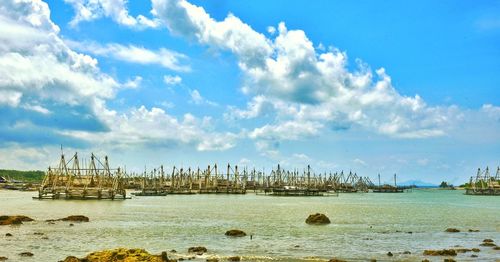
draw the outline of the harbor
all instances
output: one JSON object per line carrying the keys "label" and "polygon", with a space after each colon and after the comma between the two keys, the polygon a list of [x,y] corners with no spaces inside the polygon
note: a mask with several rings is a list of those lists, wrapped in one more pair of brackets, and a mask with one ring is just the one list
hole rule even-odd
{"label": "harbor", "polygon": [[[201,262],[213,257],[226,262],[229,257],[238,256],[244,261],[311,261],[311,256],[317,261],[327,261],[333,257],[347,261],[421,261],[425,259],[440,261],[447,257],[423,256],[424,250],[429,249],[471,248],[480,248],[480,253],[459,253],[451,258],[460,261],[470,261],[473,254],[483,261],[495,261],[499,252],[490,247],[479,246],[484,239],[494,239],[496,243],[500,243],[500,235],[497,228],[499,207],[497,197],[470,197],[460,190],[414,189],[412,193],[398,194],[341,194],[337,197],[265,197],[254,194],[217,194],[169,195],[165,197],[137,197],[124,201],[87,201],[73,200],[31,201],[32,192],[0,190],[0,198],[6,200],[2,206],[2,214],[24,214],[36,220],[19,226],[0,226],[0,244],[3,248],[2,255],[13,261],[30,261],[17,255],[22,252],[34,253],[32,260],[43,261],[59,261],[71,255],[81,257],[95,251],[120,247],[143,248],[156,254],[166,251],[173,258]],[[308,215],[319,211],[327,215],[331,221],[330,225],[312,226],[304,222]],[[78,214],[88,216],[91,221],[84,223],[66,222],[60,221],[53,224],[44,221]],[[247,236],[242,238],[227,237],[223,234],[232,227],[246,231]],[[188,247],[203,246],[209,251],[200,256],[188,252]],[[451,227],[458,229],[458,233],[444,232]],[[8,233],[13,234],[11,238],[4,236]],[[388,251],[392,253],[393,257],[387,256]],[[480,232],[469,232],[470,228]]]}

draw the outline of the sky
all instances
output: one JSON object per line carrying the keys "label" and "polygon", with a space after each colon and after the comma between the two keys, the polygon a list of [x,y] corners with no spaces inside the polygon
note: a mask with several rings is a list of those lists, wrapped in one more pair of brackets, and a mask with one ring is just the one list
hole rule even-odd
{"label": "sky", "polygon": [[466,182],[478,169],[489,167],[493,175],[500,164],[500,1],[271,1],[125,0],[5,0],[0,2],[0,168],[28,170],[57,165],[62,148],[66,156],[79,152],[80,158],[89,158],[91,151],[100,156],[109,155],[111,166],[122,166],[131,172],[159,166],[205,167],[210,164],[234,165],[268,171],[280,164],[283,168],[303,170],[309,164],[315,172],[352,172],[375,179],[378,174],[388,182],[396,172],[400,181],[415,180],[436,183],[444,180],[456,184]]}

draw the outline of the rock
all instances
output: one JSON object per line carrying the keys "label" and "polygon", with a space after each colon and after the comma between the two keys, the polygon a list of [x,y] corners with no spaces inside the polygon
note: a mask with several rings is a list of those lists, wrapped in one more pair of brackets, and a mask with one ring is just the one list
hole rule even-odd
{"label": "rock", "polygon": [[71,227],[75,225],[72,223],[69,224],[70,228]]}
{"label": "rock", "polygon": [[330,259],[328,262],[345,262],[347,261],[335,258]]}
{"label": "rock", "polygon": [[447,228],[445,231],[445,232],[454,233],[460,232],[461,231],[455,228]]}
{"label": "rock", "polygon": [[500,250],[500,246],[496,246],[492,249],[496,250]]}
{"label": "rock", "polygon": [[14,236],[10,233],[6,233],[5,236],[7,237],[11,237]]}
{"label": "rock", "polygon": [[392,252],[388,252],[387,255],[387,256],[392,257],[393,256]]}
{"label": "rock", "polygon": [[69,217],[58,219],[62,221],[81,222],[89,222],[89,218],[85,216],[81,215],[73,215],[71,216],[67,216]]}
{"label": "rock", "polygon": [[480,244],[480,246],[491,247],[495,247],[496,245],[495,243],[491,242],[484,242]]}
{"label": "rock", "polygon": [[480,232],[480,230],[473,229],[469,229],[468,232]]}
{"label": "rock", "polygon": [[480,249],[478,248],[472,248],[471,250],[474,252],[480,252]]}
{"label": "rock", "polygon": [[401,254],[411,254],[411,252],[409,251],[405,251]]}
{"label": "rock", "polygon": [[438,256],[456,256],[457,254],[457,252],[453,249],[445,249],[441,250],[424,250],[423,255]]}
{"label": "rock", "polygon": [[411,231],[406,232],[409,234],[410,234],[414,233]]}
{"label": "rock", "polygon": [[176,253],[178,252],[174,249],[170,250],[171,253]]}
{"label": "rock", "polygon": [[44,233],[40,232],[35,232],[34,235],[44,235]]}
{"label": "rock", "polygon": [[246,236],[246,233],[244,231],[236,229],[234,229],[226,231],[225,235],[227,236],[236,237],[242,237]]}
{"label": "rock", "polygon": [[208,258],[207,257],[206,262],[217,262],[220,261],[216,258]]}
{"label": "rock", "polygon": [[485,239],[482,241],[486,243],[487,241],[489,243],[491,243],[495,242],[491,239]]}
{"label": "rock", "polygon": [[62,262],[79,262],[82,261],[78,258],[74,256],[69,256]]}
{"label": "rock", "polygon": [[431,262],[427,259],[423,259],[425,260],[422,260],[422,262]]}
{"label": "rock", "polygon": [[24,257],[30,257],[34,256],[34,254],[30,252],[23,252],[18,254],[21,256]]}
{"label": "rock", "polygon": [[4,261],[8,260],[8,258],[3,256],[0,256],[0,261]]}
{"label": "rock", "polygon": [[478,255],[472,254],[473,255],[469,256],[475,258],[478,257]]}
{"label": "rock", "polygon": [[40,239],[48,240],[49,238],[45,236]]}
{"label": "rock", "polygon": [[188,248],[188,252],[191,253],[200,253],[202,254],[208,251],[206,247],[200,246],[196,247],[192,247]]}
{"label": "rock", "polygon": [[31,218],[26,216],[20,215],[16,215],[14,216],[0,216],[0,225],[18,225],[23,223],[21,222],[30,222],[35,220]]}
{"label": "rock", "polygon": [[316,213],[317,214],[313,214],[309,215],[305,222],[308,224],[320,225],[323,224],[330,224],[331,222],[329,218],[325,215],[324,214]]}
{"label": "rock", "polygon": [[446,258],[445,257],[444,262],[455,262],[457,261],[451,258]]}
{"label": "rock", "polygon": [[154,255],[149,253],[143,249],[138,249],[116,248],[118,249],[105,250],[101,251],[93,252],[89,254],[83,258],[79,258],[72,256],[67,257],[63,262],[99,262],[103,261],[110,262],[119,262],[128,261],[133,262],[137,261],[152,262],[174,262],[175,260],[168,259],[166,252],[162,252],[162,254],[158,255]]}
{"label": "rock", "polygon": [[298,248],[300,247],[300,245],[296,245],[293,247]]}
{"label": "rock", "polygon": [[234,257],[230,257],[229,256],[228,261],[239,261],[242,259],[238,256],[232,256]]}

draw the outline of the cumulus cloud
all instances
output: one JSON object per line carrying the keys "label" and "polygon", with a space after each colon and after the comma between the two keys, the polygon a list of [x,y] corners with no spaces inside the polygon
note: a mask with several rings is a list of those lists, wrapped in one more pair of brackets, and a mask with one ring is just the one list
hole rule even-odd
{"label": "cumulus cloud", "polygon": [[121,25],[137,29],[152,28],[156,28],[161,25],[159,19],[151,19],[141,15],[134,17],[129,14],[127,7],[127,0],[63,0],[72,6],[75,11],[75,15],[70,24],[71,26],[75,26],[84,21],[90,21],[105,17],[109,17],[117,23]]}
{"label": "cumulus cloud", "polygon": [[106,109],[104,105],[100,105],[102,119],[111,130],[107,132],[69,131],[61,131],[61,134],[108,146],[115,146],[122,147],[142,145],[153,146],[165,146],[183,144],[193,145],[198,151],[221,150],[225,150],[234,146],[237,135],[230,133],[223,133],[211,132],[208,127],[202,128],[211,124],[209,119],[199,119],[190,114],[184,114],[182,121],[168,114],[162,109],[154,107],[149,110],[144,106],[138,108],[134,108],[125,113],[119,113],[113,110]]}
{"label": "cumulus cloud", "polygon": [[[229,133],[219,133],[205,127],[210,123],[209,119],[198,119],[187,113],[181,121],[158,108],[147,109],[143,107],[126,109],[121,113],[107,108],[106,102],[114,98],[121,88],[137,88],[140,84],[143,77],[137,76],[124,83],[119,82],[99,69],[97,59],[74,51],[59,37],[59,29],[50,19],[50,11],[48,5],[42,1],[22,0],[7,0],[0,3],[0,73],[0,112],[6,113],[6,117],[0,119],[0,143],[8,143],[12,141],[25,142],[28,137],[39,143],[68,142],[77,145],[81,141],[89,144],[102,143],[111,147],[116,146],[155,144],[173,144],[192,145],[198,150],[224,150],[233,146],[236,136]],[[92,53],[105,56],[108,51],[114,58],[143,64],[156,63],[171,69],[186,70],[189,69],[178,64],[178,59],[185,56],[165,49],[153,51],[141,47],[111,44],[92,46]],[[36,112],[38,116],[26,113],[27,111]]]}
{"label": "cumulus cloud", "polygon": [[182,78],[180,76],[176,75],[175,76],[171,75],[165,75],[163,78],[164,83],[168,85],[177,85],[181,83],[182,82]]}
{"label": "cumulus cloud", "polygon": [[165,48],[161,48],[157,50],[151,50],[143,47],[132,45],[123,45],[115,43],[101,44],[93,42],[77,42],[68,40],[66,43],[73,48],[80,51],[103,57],[110,57],[117,60],[144,65],[151,64],[159,65],[165,68],[177,71],[190,71],[190,67],[182,62],[187,59],[186,55]]}
{"label": "cumulus cloud", "polygon": [[[303,135],[308,136],[318,134],[321,129],[328,127],[335,129],[346,129],[356,125],[380,133],[395,137],[406,138],[421,138],[445,135],[448,123],[453,120],[456,107],[430,107],[418,95],[411,97],[400,95],[392,85],[391,79],[382,67],[374,72],[366,65],[358,60],[358,71],[349,71],[347,53],[330,47],[327,52],[321,43],[315,50],[313,43],[302,30],[290,30],[281,22],[276,29],[272,26],[268,30],[270,34],[277,34],[271,38],[267,38],[230,13],[223,21],[215,21],[203,8],[182,0],[153,0],[153,9],[171,32],[216,48],[230,51],[238,58],[239,66],[245,77],[243,92],[252,97],[246,109],[231,108],[225,116],[230,119],[243,119],[254,118],[270,111],[277,116],[275,124],[267,124],[249,133],[252,138],[279,138],[298,139]],[[286,130],[291,134],[277,135]]]}

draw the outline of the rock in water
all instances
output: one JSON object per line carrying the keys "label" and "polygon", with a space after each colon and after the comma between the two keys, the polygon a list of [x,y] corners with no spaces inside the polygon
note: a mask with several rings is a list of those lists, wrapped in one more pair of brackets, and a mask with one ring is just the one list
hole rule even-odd
{"label": "rock in water", "polygon": [[201,253],[201,254],[206,252],[208,251],[206,247],[200,246],[196,247],[192,247],[188,248],[188,252],[191,253]]}
{"label": "rock in water", "polygon": [[228,261],[239,261],[242,259],[238,256],[232,256],[234,257],[230,257],[229,256]]}
{"label": "rock in water", "polygon": [[308,224],[313,224],[317,225],[324,224],[329,224],[331,223],[329,218],[325,215],[324,214],[316,213],[317,214],[312,214],[307,218],[305,222]]}
{"label": "rock in water", "polygon": [[19,254],[20,256],[25,257],[30,257],[34,256],[34,254],[30,252],[23,252]]}
{"label": "rock in water", "polygon": [[13,216],[0,216],[0,225],[18,225],[23,223],[21,222],[28,222],[33,221],[35,220],[31,218],[26,216],[20,215],[17,215]]}
{"label": "rock in water", "polygon": [[445,230],[445,232],[456,233],[461,231],[455,228],[448,228]]}
{"label": "rock in water", "polygon": [[457,252],[453,249],[444,249],[442,250],[425,250],[423,253],[423,255],[438,256],[456,256],[457,254]]}
{"label": "rock in water", "polygon": [[3,256],[0,256],[0,261],[4,261],[8,260],[8,258]]}
{"label": "rock in water", "polygon": [[81,215],[73,215],[65,218],[63,218],[58,220],[64,221],[81,222],[89,222],[89,218],[85,216]]}
{"label": "rock in water", "polygon": [[236,229],[231,229],[233,230],[226,231],[225,235],[227,236],[236,237],[242,237],[246,236],[246,233],[244,231]]}

